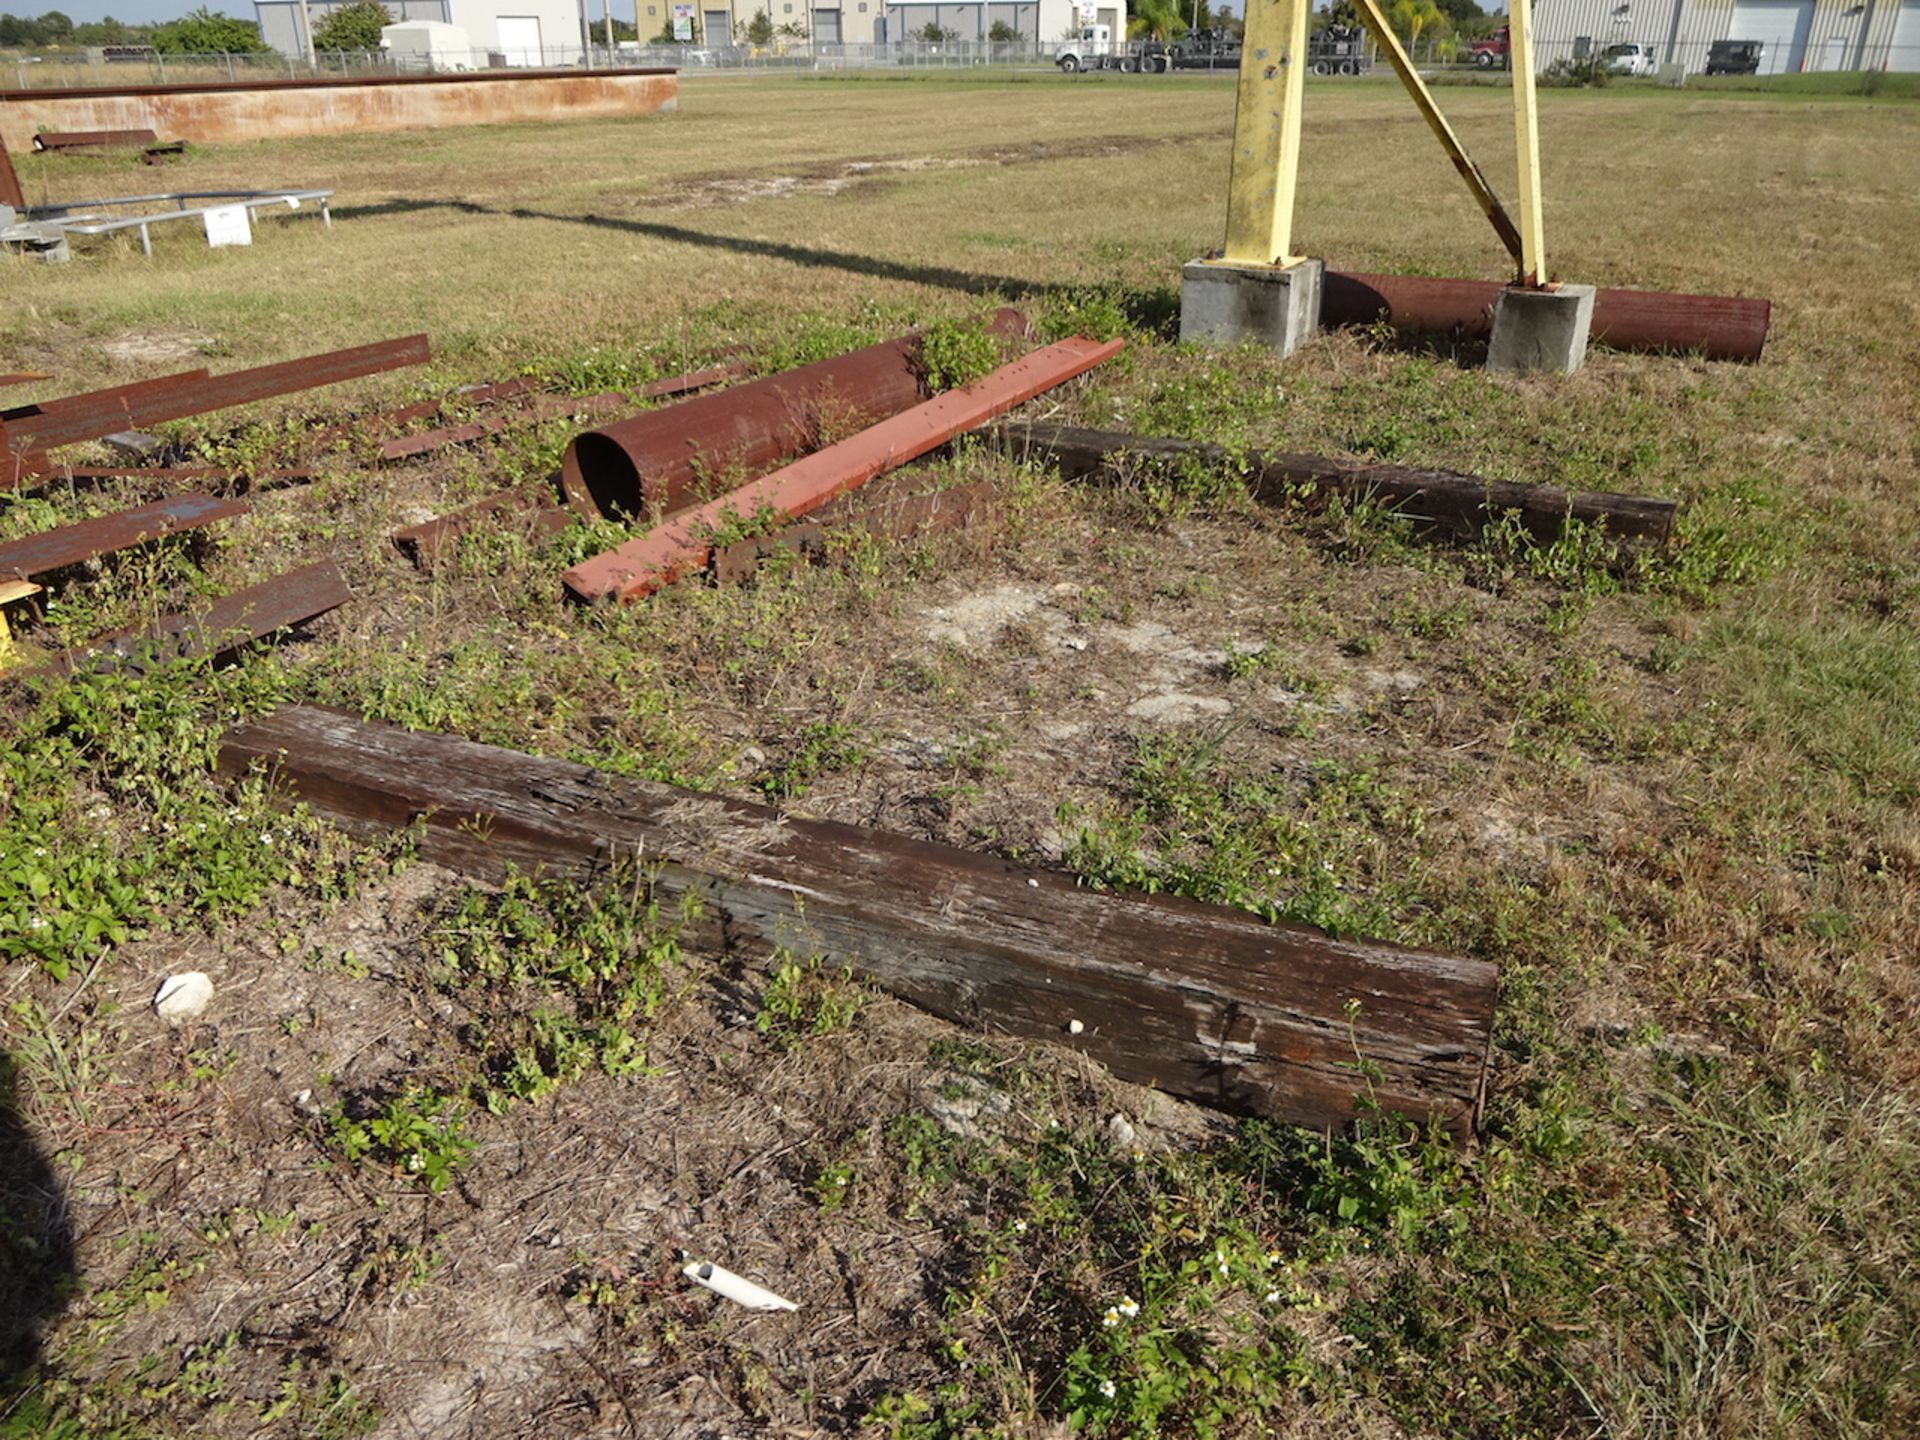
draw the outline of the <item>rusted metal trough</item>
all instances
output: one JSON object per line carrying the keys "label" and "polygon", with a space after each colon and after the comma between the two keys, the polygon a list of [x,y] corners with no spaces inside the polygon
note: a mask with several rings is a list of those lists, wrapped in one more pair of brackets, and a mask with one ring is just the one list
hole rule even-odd
{"label": "rusted metal trough", "polygon": [[690,893],[705,901],[698,942],[782,947],[852,967],[901,997],[955,1023],[1075,1047],[1125,1079],[1209,1106],[1324,1128],[1346,1125],[1365,1103],[1464,1135],[1474,1127],[1482,1104],[1497,985],[1496,967],[1482,961],[1263,921],[1247,912],[1162,896],[1105,893],[1083,887],[1072,877],[873,829],[797,817],[752,804],[321,710],[294,706],[229,731],[220,749],[219,771],[236,779],[266,768],[282,793],[362,835],[415,826],[420,858],[478,875],[497,876],[508,865],[596,881],[618,860],[643,858],[655,890],[669,906]]}

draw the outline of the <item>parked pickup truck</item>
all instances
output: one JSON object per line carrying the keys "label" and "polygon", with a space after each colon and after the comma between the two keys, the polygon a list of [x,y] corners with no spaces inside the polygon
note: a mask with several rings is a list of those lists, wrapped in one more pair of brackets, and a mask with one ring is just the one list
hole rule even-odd
{"label": "parked pickup truck", "polygon": [[1621,43],[1607,47],[1602,56],[1602,60],[1607,70],[1616,75],[1645,77],[1655,75],[1657,67],[1652,46],[1634,43]]}

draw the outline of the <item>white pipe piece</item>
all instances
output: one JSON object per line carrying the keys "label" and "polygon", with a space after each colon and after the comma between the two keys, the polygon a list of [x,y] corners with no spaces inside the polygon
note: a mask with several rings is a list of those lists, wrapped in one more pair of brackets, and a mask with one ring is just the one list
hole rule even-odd
{"label": "white pipe piece", "polygon": [[682,1272],[687,1278],[749,1309],[763,1311],[797,1311],[799,1305],[711,1262],[695,1261],[686,1265]]}

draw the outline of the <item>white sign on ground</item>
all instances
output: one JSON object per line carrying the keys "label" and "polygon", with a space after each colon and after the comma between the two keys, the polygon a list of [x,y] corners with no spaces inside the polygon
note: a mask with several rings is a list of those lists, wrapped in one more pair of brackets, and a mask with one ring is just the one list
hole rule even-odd
{"label": "white sign on ground", "polygon": [[209,208],[203,216],[207,241],[210,247],[252,244],[249,214],[244,204]]}
{"label": "white sign on ground", "polygon": [[693,40],[693,27],[694,5],[690,3],[677,3],[672,6],[673,34],[675,40],[684,42]]}

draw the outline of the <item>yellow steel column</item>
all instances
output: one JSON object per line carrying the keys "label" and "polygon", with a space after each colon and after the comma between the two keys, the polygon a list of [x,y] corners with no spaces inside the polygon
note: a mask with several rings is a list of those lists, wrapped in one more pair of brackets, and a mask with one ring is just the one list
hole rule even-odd
{"label": "yellow steel column", "polygon": [[1312,0],[1247,0],[1242,62],[1239,74],[1224,262],[1259,266],[1292,264],[1291,233],[1299,155],[1304,79],[1307,69],[1307,29]]}
{"label": "yellow steel column", "polygon": [[1523,284],[1540,285],[1548,282],[1539,155],[1534,59],[1532,48],[1530,0],[1509,0],[1509,62],[1511,71],[1520,192],[1521,266]]}

